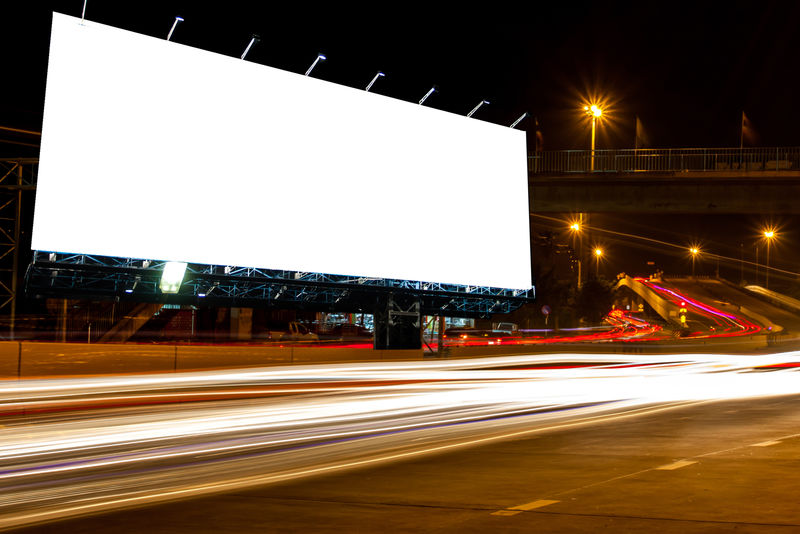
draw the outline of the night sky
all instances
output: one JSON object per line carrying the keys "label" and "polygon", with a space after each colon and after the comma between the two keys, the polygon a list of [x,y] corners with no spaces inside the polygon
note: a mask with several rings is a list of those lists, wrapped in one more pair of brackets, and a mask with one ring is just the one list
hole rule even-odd
{"label": "night sky", "polygon": [[[465,115],[483,98],[492,102],[476,113],[475,119],[508,125],[526,111],[538,118],[546,150],[588,148],[589,131],[580,109],[587,97],[605,101],[608,119],[598,129],[597,148],[633,148],[635,116],[639,115],[653,147],[738,147],[741,114],[744,109],[759,137],[759,146],[800,146],[800,106],[797,102],[800,2],[652,2],[626,3],[530,2],[521,10],[519,4],[488,3],[479,7],[453,3],[445,7],[423,3],[228,2],[88,0],[86,17],[90,20],[157,37],[165,37],[176,14],[187,19],[175,30],[174,41],[238,58],[254,32],[262,38],[249,54],[247,60],[302,74],[320,51],[329,58],[312,73],[316,78],[363,89],[379,69],[388,75],[376,83],[372,91],[416,103],[434,83],[441,89],[428,100],[427,106]],[[39,130],[41,126],[52,10],[80,17],[83,0],[4,2],[2,9],[3,95],[0,105],[0,126]],[[709,217],[597,216],[592,222],[677,243],[699,241],[738,259],[741,244],[752,250],[760,226],[772,220],[781,226],[784,255],[773,253],[773,262],[793,271],[799,236],[793,235],[794,217]],[[633,269],[650,251],[617,243],[618,266],[608,265],[608,272]],[[31,155],[24,146],[1,144],[3,156]],[[678,269],[686,261],[674,252],[661,261]],[[520,124],[533,147],[533,120],[528,118]],[[4,139],[22,141],[31,139],[3,134]]]}
{"label": "night sky", "polygon": [[[508,125],[526,110],[539,118],[547,149],[584,148],[589,140],[579,109],[583,98],[593,95],[609,103],[609,123],[598,131],[598,148],[632,148],[635,116],[639,115],[654,147],[738,146],[741,111],[745,109],[764,146],[800,146],[800,111],[794,91],[798,81],[797,53],[800,49],[800,2],[748,2],[530,3],[525,10],[495,3],[476,9],[407,3],[229,2],[88,0],[87,19],[158,37],[165,37],[176,14],[186,18],[172,37],[177,42],[232,56],[240,55],[253,32],[263,39],[248,55],[248,60],[291,71],[303,73],[320,51],[329,59],[314,70],[317,77],[352,87],[364,87],[378,69],[388,73],[372,90],[396,98],[417,102],[434,83],[441,89],[427,104],[450,112],[465,114],[484,98],[491,101],[475,118]],[[1,124],[37,128],[41,123],[51,10],[80,17],[82,0],[4,2],[2,42],[5,77]],[[530,121],[520,124],[532,131]]]}

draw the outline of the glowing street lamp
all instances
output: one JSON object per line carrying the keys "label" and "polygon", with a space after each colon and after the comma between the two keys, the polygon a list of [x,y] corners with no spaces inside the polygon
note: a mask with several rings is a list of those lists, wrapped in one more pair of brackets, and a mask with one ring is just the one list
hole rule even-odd
{"label": "glowing street lamp", "polygon": [[763,234],[766,240],[766,249],[765,288],[769,290],[769,286],[770,252],[770,246],[772,239],[776,237],[776,232],[772,228],[764,230]]}
{"label": "glowing street lamp", "polygon": [[692,258],[692,276],[694,279],[695,273],[695,263],[696,257],[700,252],[699,248],[695,247],[691,247],[690,249],[690,253]]}
{"label": "glowing street lamp", "polygon": [[474,113],[484,104],[489,104],[490,102],[486,100],[482,100],[480,103],[467,114],[467,118],[471,118]]}
{"label": "glowing street lamp", "polygon": [[305,76],[309,76],[312,71],[319,61],[323,61],[326,60],[326,56],[322,54],[318,54],[317,58],[314,61],[305,73]]}
{"label": "glowing street lamp", "polygon": [[378,71],[374,78],[370,81],[366,88],[366,92],[369,92],[374,83],[376,82],[379,77],[384,77],[385,75],[382,71]]}
{"label": "glowing street lamp", "polygon": [[596,277],[599,277],[599,266],[600,260],[603,255],[603,251],[601,248],[597,247],[594,250],[594,254],[596,258]]}
{"label": "glowing street lamp", "polygon": [[[578,270],[577,277],[577,289],[580,289],[582,284],[582,238],[581,229],[582,213],[579,220],[573,221],[569,228],[573,233],[573,248],[576,249]],[[575,245],[575,241],[577,241],[577,248]]]}
{"label": "glowing street lamp", "polygon": [[597,119],[602,116],[603,112],[596,104],[592,104],[584,106],[584,111],[591,119],[591,147],[590,170],[593,172],[595,168],[595,150],[596,128]]}
{"label": "glowing street lamp", "polygon": [[184,20],[182,17],[176,16],[172,26],[169,32],[166,40],[169,41],[171,38],[176,27],[179,22],[183,22]]}
{"label": "glowing street lamp", "polygon": [[244,60],[249,51],[254,44],[260,41],[260,37],[258,35],[254,34],[253,34],[249,43],[241,56],[241,59]]}

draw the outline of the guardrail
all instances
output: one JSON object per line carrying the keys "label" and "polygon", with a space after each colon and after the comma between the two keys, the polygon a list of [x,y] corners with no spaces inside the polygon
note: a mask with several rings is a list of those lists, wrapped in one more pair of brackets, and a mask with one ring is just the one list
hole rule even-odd
{"label": "guardrail", "polygon": [[593,155],[591,150],[572,150],[539,152],[530,154],[528,158],[528,169],[530,173],[541,174],[596,173],[679,172],[732,171],[736,172],[757,171],[784,171],[793,170],[800,171],[800,147],[772,148],[696,148],[674,149],[607,149],[595,150]]}

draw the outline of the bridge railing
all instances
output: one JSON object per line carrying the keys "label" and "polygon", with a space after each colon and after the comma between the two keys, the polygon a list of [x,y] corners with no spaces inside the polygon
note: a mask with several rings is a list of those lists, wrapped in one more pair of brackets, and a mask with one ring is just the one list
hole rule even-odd
{"label": "bridge railing", "polygon": [[528,160],[528,168],[530,173],[609,173],[715,171],[775,171],[800,170],[800,147],[779,147],[775,148],[698,148],[676,149],[603,149],[594,151],[594,158],[590,150],[547,151],[530,154]]}

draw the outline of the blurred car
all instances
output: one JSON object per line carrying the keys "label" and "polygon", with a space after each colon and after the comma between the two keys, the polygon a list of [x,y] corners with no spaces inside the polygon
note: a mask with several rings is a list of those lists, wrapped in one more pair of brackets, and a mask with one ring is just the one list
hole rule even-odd
{"label": "blurred car", "polygon": [[271,323],[268,333],[268,339],[272,341],[278,341],[282,342],[291,341],[319,341],[319,336],[311,331],[302,323],[295,321],[291,321],[284,324]]}
{"label": "blurred car", "polygon": [[332,329],[327,331],[324,337],[331,339],[336,339],[346,341],[350,341],[373,340],[373,332],[365,327],[361,325],[350,323],[336,324]]}
{"label": "blurred car", "polygon": [[444,343],[449,344],[501,344],[503,339],[511,337],[511,332],[504,330],[491,330],[464,327],[460,328],[450,328],[445,330],[443,337]]}

